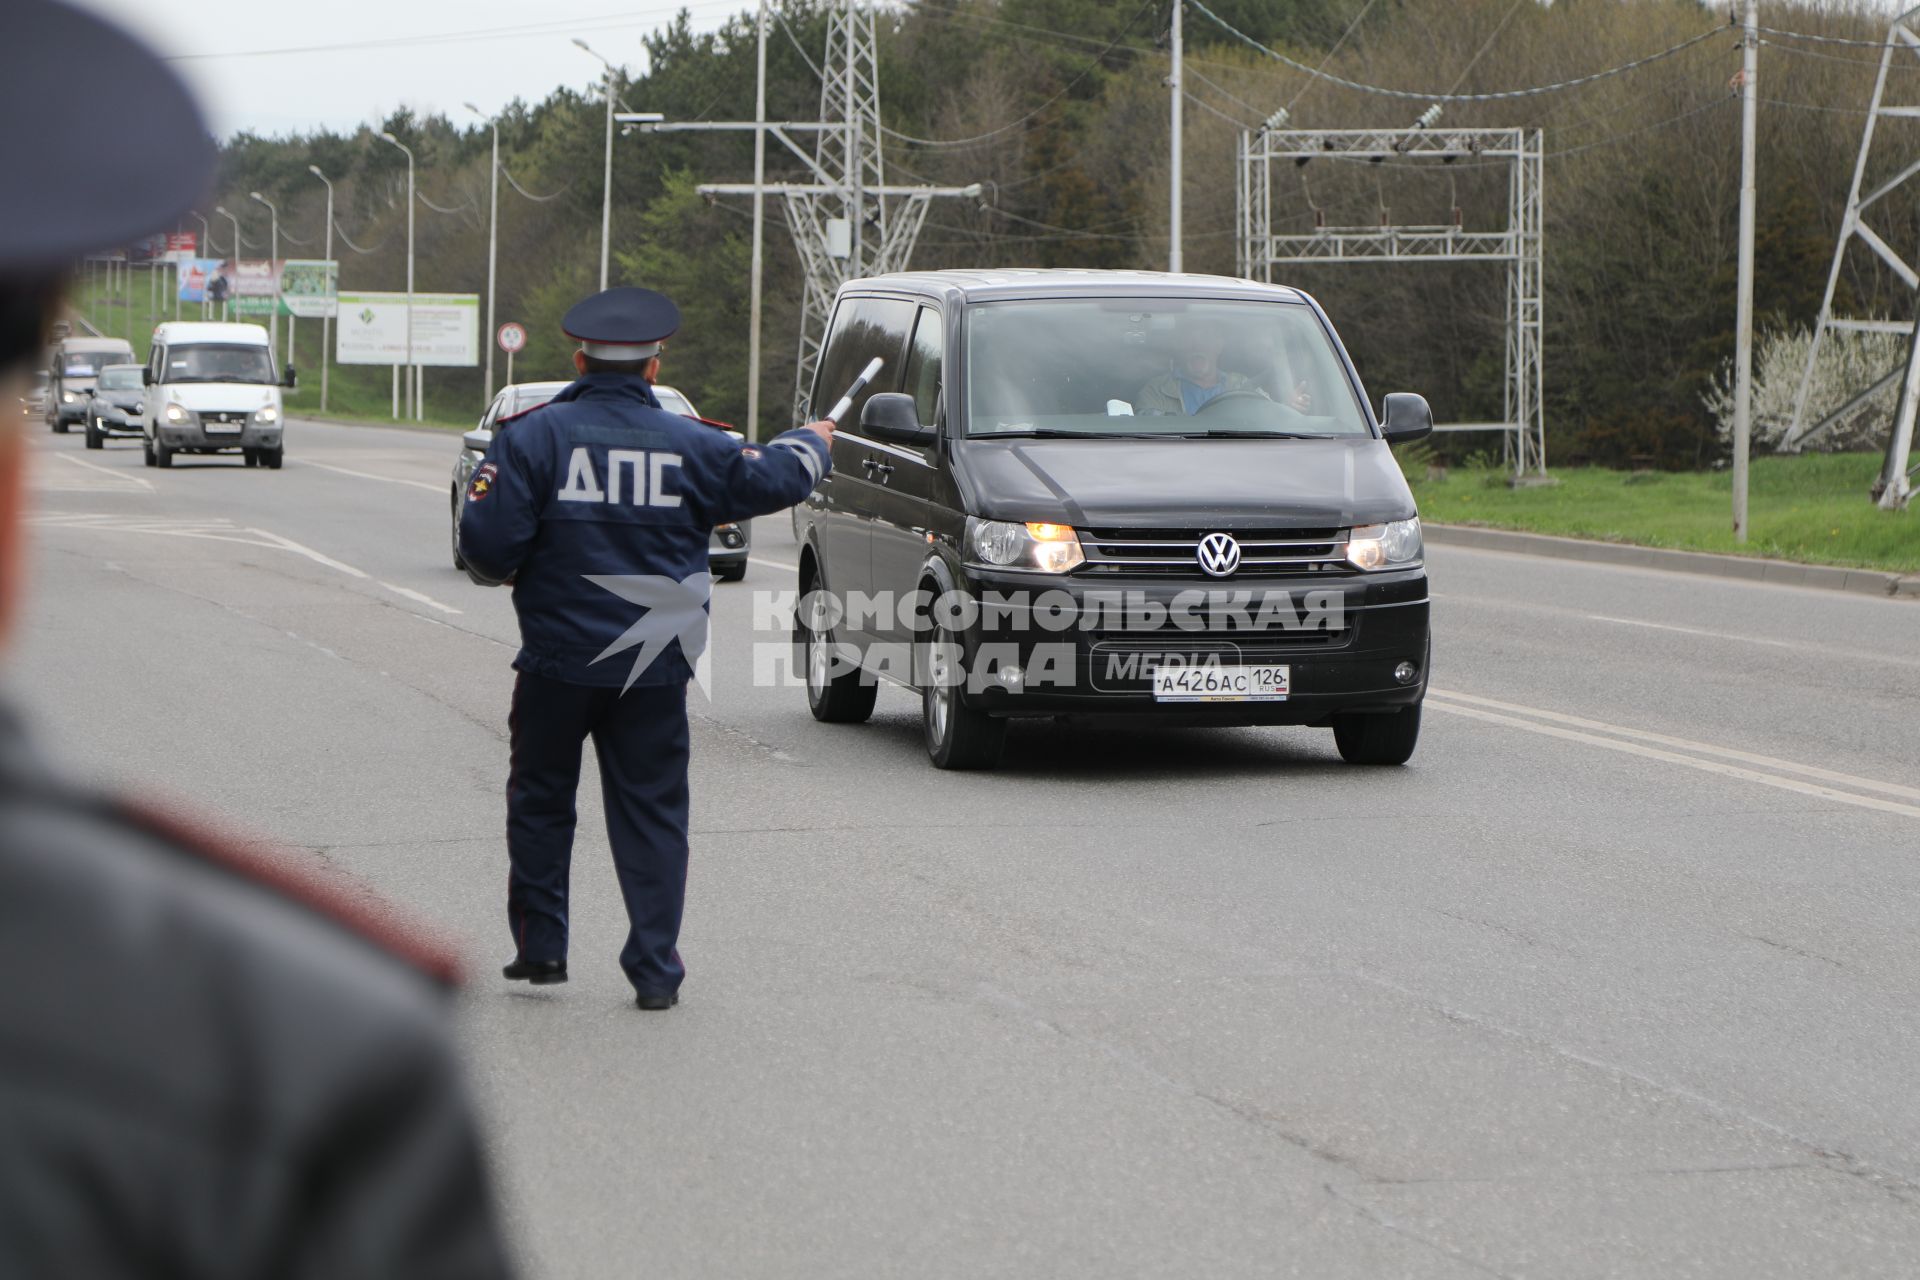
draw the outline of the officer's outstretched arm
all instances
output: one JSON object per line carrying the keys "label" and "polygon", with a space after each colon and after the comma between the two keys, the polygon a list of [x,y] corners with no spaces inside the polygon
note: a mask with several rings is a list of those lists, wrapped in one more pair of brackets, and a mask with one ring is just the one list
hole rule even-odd
{"label": "officer's outstretched arm", "polygon": [[471,579],[482,585],[498,586],[512,578],[521,566],[538,532],[540,511],[545,497],[553,488],[539,448],[528,448],[529,437],[541,434],[528,423],[519,423],[512,429],[497,432],[488,453],[471,477],[461,516],[459,532],[460,549]]}
{"label": "officer's outstretched arm", "polygon": [[743,446],[732,452],[726,461],[712,522],[719,523],[770,514],[800,502],[831,471],[831,450],[825,439],[812,428],[804,427],[783,433],[763,446]]}

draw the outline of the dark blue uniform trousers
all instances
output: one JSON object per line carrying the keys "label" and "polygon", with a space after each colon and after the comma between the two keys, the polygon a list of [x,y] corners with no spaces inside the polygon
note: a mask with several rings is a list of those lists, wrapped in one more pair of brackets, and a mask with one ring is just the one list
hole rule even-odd
{"label": "dark blue uniform trousers", "polygon": [[521,672],[517,678],[510,717],[511,763],[507,794],[510,871],[507,914],[522,960],[563,960],[567,955],[569,873],[583,741],[591,735],[598,758],[609,841],[631,928],[619,961],[640,994],[674,993],[685,975],[676,947],[682,916],[688,859],[689,743],[685,685],[635,686],[622,695],[619,689],[576,685]]}

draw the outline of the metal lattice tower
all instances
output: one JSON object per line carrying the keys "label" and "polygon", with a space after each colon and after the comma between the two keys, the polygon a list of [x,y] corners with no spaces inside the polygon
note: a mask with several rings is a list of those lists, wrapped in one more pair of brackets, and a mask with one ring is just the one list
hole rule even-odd
{"label": "metal lattice tower", "polygon": [[[1399,129],[1343,130],[1286,129],[1269,126],[1243,133],[1239,146],[1238,209],[1240,230],[1239,271],[1245,277],[1273,282],[1276,265],[1340,262],[1503,262],[1507,264],[1504,419],[1501,423],[1437,424],[1436,431],[1500,430],[1504,436],[1506,461],[1517,477],[1545,472],[1542,339],[1542,224],[1543,136],[1539,129]],[[1306,234],[1274,233],[1273,162],[1284,161],[1283,173],[1315,160],[1444,164],[1471,158],[1478,162],[1506,160],[1509,174],[1507,226],[1497,231],[1467,231],[1459,224],[1318,226]]]}
{"label": "metal lattice tower", "polygon": [[[644,131],[765,130],[806,166],[812,182],[763,184],[761,191],[781,197],[786,220],[806,276],[796,376],[795,413],[803,413],[837,289],[849,280],[906,269],[933,197],[978,197],[982,188],[888,185],[884,170],[874,13],[856,0],[835,0],[829,9],[819,121],[758,124],[752,122],[638,123]],[[711,183],[697,187],[709,195],[752,195],[752,183]],[[815,134],[811,154],[794,141],[794,134]]]}
{"label": "metal lattice tower", "polygon": [[[1920,56],[1920,33],[1914,30],[1920,6],[1903,12],[1890,24],[1880,58],[1845,211],[1820,312],[1795,402],[1791,423],[1781,445],[1782,451],[1797,451],[1811,439],[1843,419],[1898,380],[1900,389],[1883,467],[1872,493],[1880,506],[1892,511],[1908,504],[1919,468],[1910,465],[1917,412],[1920,408],[1920,274],[1864,219],[1869,209],[1920,174],[1920,159],[1913,159],[1911,145],[1899,156],[1900,170],[1862,196],[1879,118],[1920,118],[1920,105],[1889,105],[1884,95],[1894,57]],[[1902,364],[1884,373],[1817,422],[1807,426],[1805,417],[1820,348],[1828,333],[1833,331],[1886,332],[1908,335],[1908,352]],[[1849,247],[1856,242],[1868,248],[1902,281],[1913,300],[1913,317],[1907,320],[1835,317],[1833,299]]]}

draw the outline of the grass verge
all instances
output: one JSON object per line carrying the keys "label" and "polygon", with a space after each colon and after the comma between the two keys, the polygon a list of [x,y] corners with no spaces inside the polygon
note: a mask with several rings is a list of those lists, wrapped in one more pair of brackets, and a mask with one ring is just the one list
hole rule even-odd
{"label": "grass verge", "polygon": [[1731,478],[1729,473],[1620,472],[1598,468],[1555,469],[1556,486],[1510,489],[1502,472],[1455,469],[1431,479],[1424,461],[1407,460],[1405,467],[1423,519],[1616,542],[1902,572],[1920,571],[1920,514],[1879,510],[1867,496],[1882,462],[1879,454],[1809,454],[1755,458],[1749,478],[1749,542],[1736,544],[1731,530]]}

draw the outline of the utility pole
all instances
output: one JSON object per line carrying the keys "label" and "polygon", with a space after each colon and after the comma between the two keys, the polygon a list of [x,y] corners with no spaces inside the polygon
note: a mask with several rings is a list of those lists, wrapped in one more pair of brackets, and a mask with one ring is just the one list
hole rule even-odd
{"label": "utility pole", "polygon": [[[323,335],[321,363],[320,413],[326,413],[328,400],[328,376],[331,353],[331,320],[337,307],[338,287],[337,269],[330,267],[326,270],[334,271],[333,284],[333,296],[329,309],[323,312]],[[316,165],[309,165],[309,171],[323,183],[326,189],[326,217],[324,258],[330,265],[333,261],[333,188],[331,182]]]}
{"label": "utility pole", "polygon": [[1169,272],[1183,271],[1182,254],[1183,229],[1182,223],[1183,51],[1182,0],[1173,0],[1171,20],[1171,73],[1168,80],[1171,102],[1170,159],[1170,221]]}
{"label": "utility pole", "polygon": [[571,42],[602,62],[605,68],[606,126],[604,150],[603,187],[603,203],[600,252],[599,289],[604,292],[608,287],[609,267],[613,129],[614,123],[614,65],[596,52],[581,39],[575,37]]}
{"label": "utility pole", "polygon": [[495,305],[496,287],[498,188],[500,170],[498,123],[497,117],[487,118],[474,103],[469,102],[464,104],[470,110],[488,120],[492,133],[492,157],[490,177],[489,236],[487,284],[487,326],[482,340],[486,350],[484,381],[485,388],[484,403],[490,403],[494,393],[493,368],[496,328]]}
{"label": "utility pole", "polygon": [[422,417],[420,375],[413,356],[415,269],[415,176],[413,152],[390,132],[382,132],[380,137],[400,149],[406,155],[408,168],[407,271],[407,335],[406,352],[409,416],[417,420]]}
{"label": "utility pole", "polygon": [[1735,409],[1732,472],[1733,533],[1737,544],[1748,541],[1748,498],[1751,427],[1755,215],[1757,23],[1757,0],[1745,0],[1743,26],[1741,181],[1739,222],[1735,376]]}
{"label": "utility pole", "polygon": [[270,350],[278,345],[278,312],[280,308],[280,282],[278,269],[277,208],[259,192],[250,192],[250,199],[266,206],[270,213],[270,256],[267,265],[274,275],[274,290],[272,306],[270,313]]}
{"label": "utility pole", "polygon": [[757,65],[751,249],[750,285],[750,316],[747,424],[747,439],[759,441],[759,416],[762,324],[763,220],[765,165],[767,0],[759,0],[756,17],[757,43]]}

